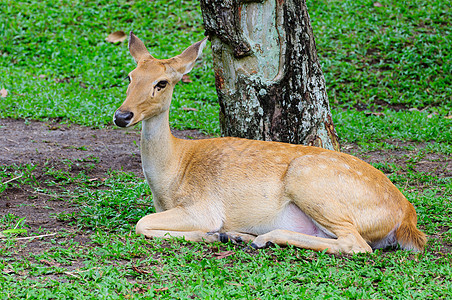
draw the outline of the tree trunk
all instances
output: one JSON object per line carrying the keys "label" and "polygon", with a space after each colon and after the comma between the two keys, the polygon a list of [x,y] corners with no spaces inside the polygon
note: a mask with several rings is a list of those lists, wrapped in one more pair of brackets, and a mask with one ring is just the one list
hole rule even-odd
{"label": "tree trunk", "polygon": [[200,0],[206,33],[210,36],[213,51],[216,85],[220,106],[220,122],[223,135],[243,137],[253,139],[280,141],[317,146],[329,149],[339,150],[339,144],[329,108],[324,79],[318,60],[314,38],[306,6],[305,0]]}

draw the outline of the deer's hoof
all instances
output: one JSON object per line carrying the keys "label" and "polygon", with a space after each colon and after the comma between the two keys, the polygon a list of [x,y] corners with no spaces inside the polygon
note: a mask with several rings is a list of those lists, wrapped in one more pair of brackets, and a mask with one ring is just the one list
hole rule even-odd
{"label": "deer's hoof", "polygon": [[229,240],[229,238],[227,234],[225,233],[220,233],[219,236],[219,241],[223,243],[227,243]]}
{"label": "deer's hoof", "polygon": [[251,242],[251,247],[253,247],[255,249],[260,249],[272,247],[274,245],[271,241],[268,241],[264,244],[262,245],[258,245],[260,244],[253,242],[252,244]]}

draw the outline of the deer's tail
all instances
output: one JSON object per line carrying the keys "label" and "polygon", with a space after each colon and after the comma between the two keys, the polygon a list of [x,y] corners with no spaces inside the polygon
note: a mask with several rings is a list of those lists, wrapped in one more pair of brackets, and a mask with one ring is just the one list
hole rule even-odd
{"label": "deer's tail", "polygon": [[405,213],[405,215],[400,226],[399,227],[396,232],[396,238],[398,242],[402,249],[415,251],[419,252],[424,250],[424,247],[427,241],[426,235],[417,228],[417,216],[413,205],[409,202],[408,208]]}

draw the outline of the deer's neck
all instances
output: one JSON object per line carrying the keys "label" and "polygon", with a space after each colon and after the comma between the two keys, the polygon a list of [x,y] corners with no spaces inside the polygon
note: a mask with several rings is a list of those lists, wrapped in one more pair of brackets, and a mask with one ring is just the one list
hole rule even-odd
{"label": "deer's neck", "polygon": [[176,140],[171,133],[169,126],[169,111],[166,112],[154,117],[143,121],[142,123],[141,146],[141,154],[143,170],[151,188],[160,182],[159,178],[165,175],[166,172],[171,171],[172,165],[173,157],[177,156],[175,144]]}

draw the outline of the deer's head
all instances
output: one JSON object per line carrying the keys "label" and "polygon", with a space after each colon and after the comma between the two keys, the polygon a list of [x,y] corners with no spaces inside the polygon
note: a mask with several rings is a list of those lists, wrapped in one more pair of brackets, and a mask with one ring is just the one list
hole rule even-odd
{"label": "deer's head", "polygon": [[174,87],[184,74],[188,73],[193,67],[197,58],[199,57],[206,43],[207,38],[192,45],[182,52],[181,54],[169,59],[160,60],[153,58],[146,48],[143,42],[131,32],[129,39],[129,50],[137,65],[135,69],[129,73],[128,77],[130,81],[127,91],[127,95],[125,101],[114,114],[114,122],[117,126],[124,127],[131,126],[141,121],[158,115],[169,110]]}

